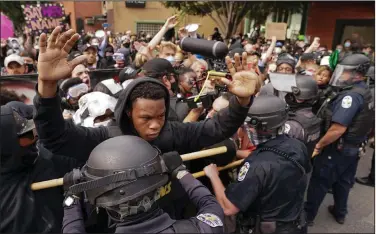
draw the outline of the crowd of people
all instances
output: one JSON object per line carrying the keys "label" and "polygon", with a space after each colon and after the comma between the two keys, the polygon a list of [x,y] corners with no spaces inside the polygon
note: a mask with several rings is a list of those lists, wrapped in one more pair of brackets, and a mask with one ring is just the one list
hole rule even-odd
{"label": "crowd of people", "polygon": [[[181,50],[179,41],[186,37],[196,38],[198,45],[204,39],[195,32],[181,27],[176,35],[177,17],[172,15],[156,35],[141,32],[137,35],[127,31],[124,35],[107,33],[98,38],[92,34],[78,34],[70,30],[63,32],[59,26],[47,37],[45,33],[34,39],[26,29],[24,44],[15,37],[1,43],[2,75],[39,74],[33,106],[22,104],[22,98],[10,90],[1,89],[1,175],[0,195],[1,211],[0,232],[56,232],[71,233],[100,232],[173,233],[307,233],[307,227],[313,226],[319,208],[326,194],[332,190],[335,204],[327,208],[337,223],[345,224],[349,192],[355,181],[374,187],[374,152],[370,176],[363,178],[355,178],[358,161],[368,142],[374,149],[374,46],[362,43],[357,34],[331,51],[316,36],[310,45],[300,36],[296,41],[269,39],[238,34],[228,41],[223,39],[217,28],[207,39],[226,43],[229,51],[225,58],[214,58]],[[228,151],[211,157],[184,162],[183,154],[224,146]],[[117,69],[119,74],[93,84],[89,73],[99,69]],[[31,188],[31,183],[63,177],[63,186],[36,190]],[[220,167],[239,161],[240,166],[219,172]],[[203,171],[206,177],[196,179],[193,173]]]}

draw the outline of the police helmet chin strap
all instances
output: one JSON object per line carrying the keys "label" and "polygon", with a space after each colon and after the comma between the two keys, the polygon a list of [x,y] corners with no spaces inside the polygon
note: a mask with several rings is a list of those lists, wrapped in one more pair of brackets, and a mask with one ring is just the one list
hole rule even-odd
{"label": "police helmet chin strap", "polygon": [[[105,208],[107,213],[110,217],[110,218],[116,222],[123,222],[127,219],[125,218],[127,217],[143,213],[145,213],[151,209],[152,207],[160,197],[159,190],[157,190],[154,194],[154,196],[151,200],[149,196],[144,196],[142,200],[136,205],[132,206],[128,204],[130,203],[128,202],[121,204],[120,204],[115,208],[109,208],[107,207]],[[116,213],[119,217],[114,217],[114,215],[109,211],[112,211]]]}

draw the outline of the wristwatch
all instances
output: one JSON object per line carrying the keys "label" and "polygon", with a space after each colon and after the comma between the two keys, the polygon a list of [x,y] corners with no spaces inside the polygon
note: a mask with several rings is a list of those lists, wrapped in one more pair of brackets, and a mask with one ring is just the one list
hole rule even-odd
{"label": "wristwatch", "polygon": [[80,198],[74,195],[70,195],[66,197],[63,202],[63,207],[70,207],[70,206],[78,204]]}
{"label": "wristwatch", "polygon": [[190,173],[186,170],[181,170],[183,171],[179,171],[176,176],[176,178],[180,180],[181,179],[187,174]]}

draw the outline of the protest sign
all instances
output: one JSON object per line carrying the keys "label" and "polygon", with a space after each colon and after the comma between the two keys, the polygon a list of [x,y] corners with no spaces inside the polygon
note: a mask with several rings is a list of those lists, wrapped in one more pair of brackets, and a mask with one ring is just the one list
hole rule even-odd
{"label": "protest sign", "polygon": [[265,37],[266,39],[270,39],[274,36],[276,36],[276,39],[279,40],[285,40],[286,38],[287,24],[285,23],[277,23],[271,22],[266,24],[266,28]]}
{"label": "protest sign", "polygon": [[63,27],[67,26],[62,23],[65,18],[65,14],[63,5],[59,3],[42,3],[40,4],[33,4],[21,5],[25,19],[27,27],[32,30],[35,35],[39,35],[44,32],[45,33],[50,33],[57,26],[64,26]]}

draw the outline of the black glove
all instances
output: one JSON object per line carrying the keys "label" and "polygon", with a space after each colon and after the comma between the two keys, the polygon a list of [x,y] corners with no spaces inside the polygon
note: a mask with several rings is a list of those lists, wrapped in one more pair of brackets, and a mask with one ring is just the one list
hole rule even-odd
{"label": "black glove", "polygon": [[180,171],[187,170],[178,152],[174,151],[166,153],[165,153],[161,156],[167,168],[169,173],[171,174],[172,178],[176,178],[177,173]]}
{"label": "black glove", "polygon": [[65,174],[63,178],[63,184],[64,192],[67,193],[70,187],[78,183],[81,177],[81,173],[79,169],[73,169],[72,171]]}

